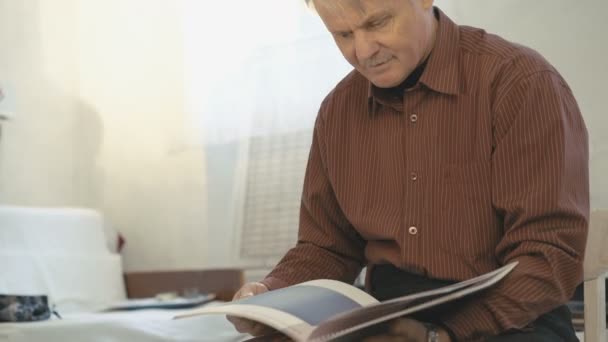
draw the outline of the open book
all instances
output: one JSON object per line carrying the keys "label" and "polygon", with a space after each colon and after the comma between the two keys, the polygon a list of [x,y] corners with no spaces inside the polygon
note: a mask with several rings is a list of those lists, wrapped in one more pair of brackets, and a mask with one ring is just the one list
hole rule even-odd
{"label": "open book", "polygon": [[342,282],[331,280],[315,280],[268,292],[241,300],[217,306],[193,309],[174,318],[183,318],[206,314],[225,314],[253,320],[269,326],[297,341],[357,340],[365,335],[366,330],[383,322],[427,309],[471,294],[491,286],[501,280],[516,266],[517,262],[513,262],[496,270],[474,278],[430,291],[426,291],[385,301],[379,302],[364,291]]}

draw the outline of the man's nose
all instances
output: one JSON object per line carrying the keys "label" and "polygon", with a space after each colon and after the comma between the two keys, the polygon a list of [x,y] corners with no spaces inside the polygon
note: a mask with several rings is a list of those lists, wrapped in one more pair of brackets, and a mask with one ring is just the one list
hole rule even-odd
{"label": "man's nose", "polygon": [[379,45],[377,41],[373,37],[370,33],[362,31],[354,33],[355,47],[355,52],[359,63],[364,65],[367,61],[379,51]]}

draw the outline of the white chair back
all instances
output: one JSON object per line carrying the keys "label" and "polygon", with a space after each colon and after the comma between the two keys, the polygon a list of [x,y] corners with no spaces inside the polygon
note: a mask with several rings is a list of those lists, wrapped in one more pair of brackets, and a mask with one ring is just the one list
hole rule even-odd
{"label": "white chair back", "polygon": [[591,213],[589,229],[584,265],[584,281],[585,331],[584,339],[588,342],[606,342],[606,307],[605,284],[606,274],[608,271],[608,210],[595,210]]}

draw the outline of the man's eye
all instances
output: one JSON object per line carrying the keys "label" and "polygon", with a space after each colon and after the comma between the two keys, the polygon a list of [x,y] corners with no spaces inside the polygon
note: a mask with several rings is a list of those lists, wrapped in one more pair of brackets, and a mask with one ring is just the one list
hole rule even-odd
{"label": "man's eye", "polygon": [[350,32],[342,32],[338,33],[338,35],[340,38],[347,38],[351,37],[352,33]]}
{"label": "man's eye", "polygon": [[379,28],[383,26],[386,22],[386,20],[376,20],[378,21],[371,22],[369,25],[370,28]]}

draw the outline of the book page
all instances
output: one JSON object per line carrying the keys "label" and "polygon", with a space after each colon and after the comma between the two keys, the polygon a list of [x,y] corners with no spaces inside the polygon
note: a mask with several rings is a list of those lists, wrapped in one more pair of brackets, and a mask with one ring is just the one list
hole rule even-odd
{"label": "book page", "polygon": [[201,309],[197,309],[175,316],[174,319],[185,319],[200,315],[217,314],[234,316],[258,322],[271,327],[297,341],[304,341],[310,334],[315,327],[307,323],[300,318],[273,308],[256,305],[240,304],[235,302],[211,307],[206,307]]}
{"label": "book page", "polygon": [[182,318],[204,314],[223,314],[232,315],[260,322],[276,329],[295,339],[303,339],[311,332],[313,327],[328,319],[341,313],[354,310],[373,303],[379,303],[373,297],[353,286],[341,282],[330,280],[316,280],[289,287],[272,291],[223,305],[206,308],[194,309],[175,318]]}
{"label": "book page", "polygon": [[325,279],[321,279],[319,280],[315,280],[295,285],[296,286],[300,286],[304,285],[309,286],[316,286],[325,288],[339,293],[349,298],[361,306],[366,306],[378,303],[378,300],[366,292],[356,287],[340,281]]}

